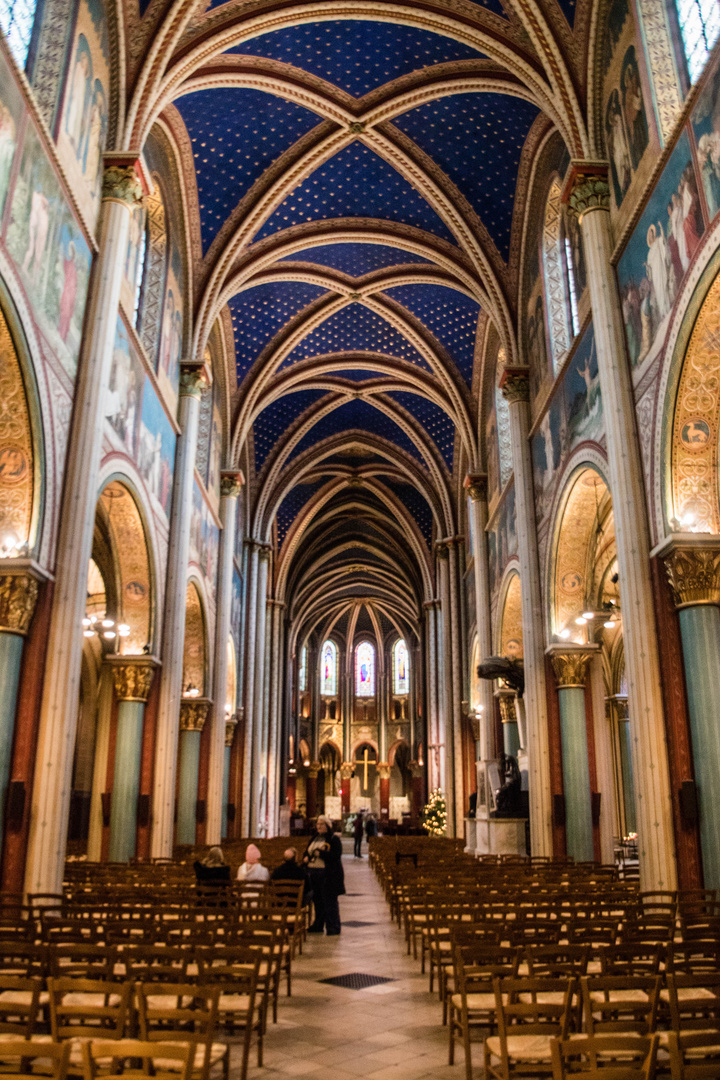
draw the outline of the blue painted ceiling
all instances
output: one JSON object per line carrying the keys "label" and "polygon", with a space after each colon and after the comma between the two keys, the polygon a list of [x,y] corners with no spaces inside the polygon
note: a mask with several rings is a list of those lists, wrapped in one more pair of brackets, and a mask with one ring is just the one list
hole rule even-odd
{"label": "blue painted ceiling", "polygon": [[433,516],[431,507],[416,487],[410,484],[404,484],[383,477],[383,482],[398,498],[409,511],[418,525],[426,543],[430,546],[432,539]]}
{"label": "blue painted ceiling", "polygon": [[[469,47],[432,33],[405,26],[350,20],[301,25],[268,33],[245,42],[228,51],[263,57],[291,64],[327,81],[354,97],[359,98],[390,81],[421,68],[453,60],[476,59],[483,54]],[[504,14],[497,0],[490,0],[485,6]],[[378,26],[382,24],[382,33],[378,33]]]}
{"label": "blue painted ceiling", "polygon": [[229,303],[235,339],[237,379],[239,383],[271,339],[297,314],[325,292],[321,287],[300,282],[271,282],[247,290],[235,296]]}
{"label": "blue painted ceiling", "polygon": [[394,443],[419,461],[423,461],[422,456],[410,439],[394,421],[367,402],[357,399],[343,404],[322,418],[318,422],[304,437],[290,455],[290,460],[322,440],[347,430],[356,429],[364,430]]}
{"label": "blue painted ceiling", "polygon": [[425,429],[433,439],[441,453],[449,469],[452,470],[455,438],[455,425],[443,410],[433,402],[419,395],[409,392],[393,392],[387,395],[411,414]]}
{"label": "blue painted ceiling", "polygon": [[198,190],[203,247],[205,252],[224,222],[252,185],[280,155],[321,121],[317,115],[302,107],[259,90],[244,88],[226,88],[199,91],[179,99],[176,103],[186,125],[192,144]]}
{"label": "blue painted ceiling", "polygon": [[387,295],[411,311],[448,351],[468,385],[472,383],[475,343],[478,317],[480,312],[479,304],[471,298],[449,287],[433,284],[415,284],[394,287],[386,290]]}
{"label": "blue painted ceiling", "polygon": [[405,264],[428,263],[427,259],[401,249],[378,244],[358,243],[339,243],[310,249],[285,257],[280,261],[290,261],[305,262],[337,270],[356,278],[377,270]]}
{"label": "blue painted ceiling", "polygon": [[281,547],[294,521],[298,514],[315,493],[323,486],[327,478],[321,478],[320,480],[310,483],[297,485],[290,490],[279,507],[277,514],[278,543]]}
{"label": "blue painted ceiling", "polygon": [[318,389],[308,389],[285,395],[273,402],[262,411],[256,419],[253,427],[255,464],[256,472],[261,469],[269,453],[280,440],[290,425],[321,398],[325,396],[326,392]]}
{"label": "blue painted ceiling", "polygon": [[379,315],[360,304],[351,303],[329,318],[308,335],[292,352],[281,367],[285,368],[300,360],[318,355],[359,350],[364,350],[401,358],[428,370],[426,363],[414,347]]}

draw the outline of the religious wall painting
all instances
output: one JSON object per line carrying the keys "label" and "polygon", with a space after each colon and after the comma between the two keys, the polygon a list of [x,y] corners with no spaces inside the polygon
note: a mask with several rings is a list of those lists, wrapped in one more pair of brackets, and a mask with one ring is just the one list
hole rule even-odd
{"label": "religious wall painting", "polygon": [[497,511],[489,537],[493,537],[493,552],[491,562],[491,579],[494,578],[496,588],[498,586],[508,560],[517,553],[516,506],[514,484],[509,486]]}
{"label": "religious wall painting", "polygon": [[654,155],[650,151],[659,149],[657,138],[649,117],[648,107],[651,99],[644,72],[641,68],[641,48],[629,0],[613,0],[607,17],[603,55],[603,117],[602,128],[610,169],[612,211],[619,211],[635,177],[639,174],[646,179],[652,166]]}
{"label": "religious wall painting", "polygon": [[399,639],[395,644],[393,651],[393,691],[395,695],[404,695],[409,693],[409,660],[407,647],[404,639]]}
{"label": "religious wall painting", "polygon": [[136,313],[141,296],[140,295],[146,247],[146,211],[144,205],[136,205],[130,215],[129,235],[123,277],[121,284],[121,300],[128,314],[136,321]]}
{"label": "religious wall painting", "polygon": [[597,355],[592,323],[585,332],[563,377],[563,392],[565,404],[567,441],[566,452],[570,453],[579,442],[592,441],[599,442],[604,432],[602,400],[600,390]]}
{"label": "religious wall painting", "polygon": [[18,270],[40,329],[69,376],[74,379],[76,373],[91,263],[90,250],[63,194],[57,177],[34,129],[28,125],[18,176],[15,183],[6,238],[7,249]]}
{"label": "religious wall painting", "polygon": [[242,611],[242,579],[237,569],[233,567],[231,606],[231,631],[235,639],[236,645],[239,645],[241,627]]}
{"label": "religious wall painting", "polygon": [[500,476],[499,453],[496,410],[494,403],[486,420],[486,441],[488,485],[488,496],[491,501],[500,488]]}
{"label": "religious wall painting", "polygon": [[334,642],[328,640],[323,643],[321,652],[320,665],[320,690],[321,696],[326,696],[333,697],[337,692],[337,648]]}
{"label": "religious wall painting", "polygon": [[527,300],[526,311],[526,353],[530,376],[530,391],[532,400],[536,399],[545,383],[551,378],[546,327],[543,288],[543,279],[540,273],[539,260],[535,254],[533,266],[536,271],[531,279],[533,283]]}
{"label": "religious wall painting", "polygon": [[57,137],[58,152],[62,159],[76,195],[93,226],[96,222],[99,211],[102,175],[102,161],[107,139],[110,70],[107,16],[103,0],[79,0],[76,24],[71,48],[64,100]]}
{"label": "religious wall painting", "polygon": [[190,557],[200,568],[204,576],[214,590],[216,580],[219,538],[219,532],[199,485],[195,481],[193,489],[193,500],[191,516],[190,545]]}
{"label": "religious wall painting", "polygon": [[15,79],[2,55],[0,55],[0,217],[4,211],[15,153],[18,144],[19,130],[24,111],[24,103]]}
{"label": "religious wall painting", "polygon": [[179,253],[173,248],[169,262],[165,297],[161,327],[161,333],[157,372],[159,384],[168,401],[175,407],[179,383],[179,370],[183,341],[183,300],[181,287],[182,273]]}
{"label": "religious wall painting", "polygon": [[355,687],[356,697],[370,697],[375,695],[375,649],[369,641],[363,641],[355,649]]}
{"label": "religious wall painting", "polygon": [[631,362],[635,366],[655,356],[661,348],[673,305],[682,283],[705,229],[688,136],[684,130],[653,191],[645,210],[631,236],[618,265],[618,275],[627,343]]}
{"label": "religious wall painting", "polygon": [[138,466],[152,496],[167,517],[169,517],[172,489],[176,435],[163,407],[148,376],[146,376],[142,399],[142,406],[138,453]]}
{"label": "religious wall painting", "polygon": [[9,555],[25,555],[33,542],[33,511],[35,488],[35,468],[32,426],[22,370],[9,329],[0,310],[0,550]]}
{"label": "religious wall painting", "polygon": [[134,459],[137,453],[145,375],[142,365],[131,347],[127,330],[122,320],[118,318],[108,390],[107,389],[105,416],[124,449]]}
{"label": "religious wall painting", "polygon": [[704,192],[710,219],[712,220],[720,209],[720,58],[716,57],[712,68],[709,73],[703,90],[698,99],[691,116],[692,127],[697,147],[697,157],[701,181]]}
{"label": "religious wall painting", "polygon": [[531,443],[536,510],[539,521],[544,518],[552,499],[555,478],[558,472],[567,440],[565,410],[564,412],[562,390],[558,388],[544,413]]}
{"label": "religious wall painting", "polygon": [[220,409],[214,400],[212,411],[212,418],[208,456],[207,489],[210,496],[217,506],[220,496],[220,464],[222,445],[222,421]]}

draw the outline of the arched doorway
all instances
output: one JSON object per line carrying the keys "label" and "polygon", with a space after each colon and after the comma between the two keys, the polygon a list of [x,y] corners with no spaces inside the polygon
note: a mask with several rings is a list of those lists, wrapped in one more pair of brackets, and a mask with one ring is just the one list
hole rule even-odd
{"label": "arched doorway", "polygon": [[334,743],[327,741],[320,748],[319,755],[320,769],[317,780],[317,813],[325,813],[337,820],[341,817],[340,796],[340,782],[339,778],[342,759],[340,750]]}

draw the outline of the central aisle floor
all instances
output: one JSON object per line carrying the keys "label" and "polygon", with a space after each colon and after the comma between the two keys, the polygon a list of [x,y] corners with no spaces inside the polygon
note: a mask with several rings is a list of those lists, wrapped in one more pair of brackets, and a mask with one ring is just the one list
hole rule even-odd
{"label": "central aisle floor", "polygon": [[[293,963],[293,997],[281,996],[277,1025],[268,1025],[264,1068],[257,1069],[254,1046],[247,1080],[277,1080],[297,1075],[312,1080],[346,1080],[361,1077],[371,1080],[465,1080],[463,1049],[456,1047],[456,1065],[447,1066],[448,1031],[441,1023],[441,1008],[437,996],[428,994],[428,977],[420,974],[419,963],[407,956],[404,935],[389,919],[387,905],[365,856],[361,862],[346,853],[343,858],[347,895],[339,900],[343,927],[340,937],[309,935],[303,955]],[[357,990],[325,984],[319,980],[355,973],[386,977],[393,981]],[[482,1046],[473,1046],[475,1063],[481,1062]],[[479,1077],[482,1070],[476,1067],[473,1073]]]}

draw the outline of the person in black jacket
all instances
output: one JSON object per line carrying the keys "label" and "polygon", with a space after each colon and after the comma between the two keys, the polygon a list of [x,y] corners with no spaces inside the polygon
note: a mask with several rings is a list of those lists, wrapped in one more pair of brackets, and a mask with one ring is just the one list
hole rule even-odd
{"label": "person in black jacket", "polygon": [[283,862],[273,870],[270,876],[271,881],[303,881],[303,905],[309,904],[311,897],[309,878],[307,868],[297,863],[297,850],[291,847],[285,850]]}
{"label": "person in black jacket", "polygon": [[322,933],[324,928],[328,936],[340,935],[341,927],[338,897],[345,893],[344,878],[342,863],[342,844],[340,838],[333,833],[333,825],[330,819],[322,815],[317,818],[316,829],[303,856],[303,862],[308,868],[313,895],[315,911],[315,919],[308,932],[313,933]]}
{"label": "person in black jacket", "polygon": [[197,883],[207,882],[215,884],[230,883],[230,866],[225,863],[222,848],[215,846],[210,848],[207,856],[202,861],[195,861],[194,866]]}

